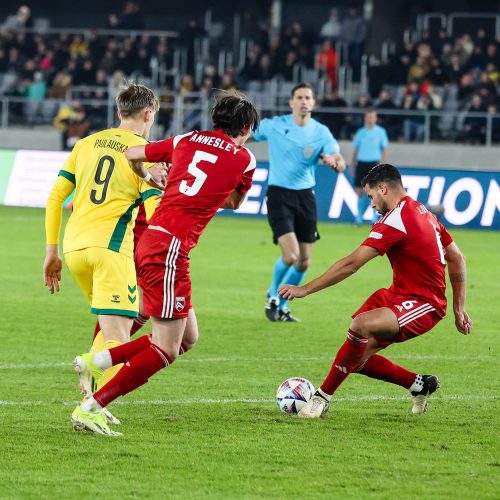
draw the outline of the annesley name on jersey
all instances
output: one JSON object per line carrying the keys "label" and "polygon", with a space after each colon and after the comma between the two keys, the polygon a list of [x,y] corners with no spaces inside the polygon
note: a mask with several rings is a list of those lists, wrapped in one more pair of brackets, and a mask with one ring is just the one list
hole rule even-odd
{"label": "annesley name on jersey", "polygon": [[233,152],[233,154],[237,154],[240,148],[233,144],[231,144],[224,140],[220,138],[201,134],[202,133],[194,133],[188,141],[207,145],[216,148],[222,149],[229,152]]}

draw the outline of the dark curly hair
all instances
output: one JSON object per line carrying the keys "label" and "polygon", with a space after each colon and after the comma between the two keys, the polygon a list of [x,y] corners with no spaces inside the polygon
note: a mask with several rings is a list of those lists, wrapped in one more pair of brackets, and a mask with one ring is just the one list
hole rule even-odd
{"label": "dark curly hair", "polygon": [[214,129],[222,129],[224,133],[231,137],[237,137],[243,134],[244,129],[250,126],[253,131],[257,128],[260,122],[260,117],[254,105],[246,95],[238,91],[227,92],[225,91],[220,93],[215,99],[215,103],[212,109],[211,116]]}
{"label": "dark curly hair", "polygon": [[394,166],[390,164],[378,164],[371,168],[367,175],[362,178],[361,183],[363,188],[367,183],[372,189],[381,182],[389,184],[394,187],[403,187],[402,182],[401,175],[398,169]]}

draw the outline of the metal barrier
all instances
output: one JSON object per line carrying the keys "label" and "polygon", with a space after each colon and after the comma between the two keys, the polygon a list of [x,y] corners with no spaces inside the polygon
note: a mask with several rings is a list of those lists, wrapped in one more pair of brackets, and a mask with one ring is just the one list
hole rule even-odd
{"label": "metal barrier", "polygon": [[[476,118],[485,121],[481,133],[481,142],[487,146],[500,142],[500,113],[482,113],[466,111],[419,111],[378,109],[377,113],[384,123],[389,118],[388,128],[393,140],[402,140],[405,130],[410,131],[416,142],[428,143],[432,141],[441,141],[448,142],[458,140],[465,141],[468,137],[463,132],[463,124],[466,118]],[[175,92],[160,92],[160,110],[156,121],[157,125],[152,129],[151,139],[157,139],[166,135],[172,135],[196,128],[207,129],[211,127],[210,114],[212,99],[197,92],[180,94]],[[15,125],[20,126],[51,125],[59,108],[69,102],[52,99],[34,101],[26,98],[4,96],[0,98],[1,110],[0,127],[5,128]],[[290,112],[288,105],[289,94],[287,86],[291,82],[283,82],[278,78],[268,83],[268,92],[256,91],[256,101],[262,115],[267,116]],[[363,125],[363,116],[367,109],[348,107],[343,108],[319,107],[315,109],[315,116],[327,125],[338,120],[339,115],[347,117],[346,130],[331,130],[337,137],[350,138],[356,129]],[[115,126],[117,122],[116,107],[112,91],[105,89],[108,95],[107,99],[78,98],[89,112],[98,111],[101,115],[99,128]],[[78,96],[73,92],[73,99]],[[100,91],[105,88],[97,87]]]}

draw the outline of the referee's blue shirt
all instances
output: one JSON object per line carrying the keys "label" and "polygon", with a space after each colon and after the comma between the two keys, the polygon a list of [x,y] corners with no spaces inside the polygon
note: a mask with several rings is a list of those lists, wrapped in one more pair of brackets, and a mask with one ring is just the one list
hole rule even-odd
{"label": "referee's blue shirt", "polygon": [[268,140],[270,166],[268,184],[294,190],[299,190],[311,188],[315,185],[315,170],[318,163],[320,154],[331,154],[340,152],[339,145],[327,127],[312,118],[306,126],[300,126],[295,123],[291,114],[262,120],[258,129],[252,133],[252,138],[256,141]]}
{"label": "referee's blue shirt", "polygon": [[363,127],[357,130],[353,142],[357,150],[356,160],[363,162],[379,162],[382,158],[382,151],[388,146],[389,142],[386,130],[382,127],[378,125],[375,125],[371,128]]}

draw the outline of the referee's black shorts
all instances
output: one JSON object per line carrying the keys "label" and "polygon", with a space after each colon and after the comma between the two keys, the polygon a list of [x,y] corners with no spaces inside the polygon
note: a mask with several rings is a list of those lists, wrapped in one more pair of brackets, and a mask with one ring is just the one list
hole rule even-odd
{"label": "referee's black shorts", "polygon": [[267,200],[268,220],[273,232],[273,242],[277,243],[278,238],[284,234],[291,232],[295,233],[299,242],[304,243],[313,243],[320,238],[317,228],[317,209],[315,195],[313,189],[296,190],[292,190],[276,186],[269,186],[267,192]]}
{"label": "referee's black shorts", "polygon": [[367,162],[358,161],[355,170],[355,176],[354,183],[355,187],[361,187],[361,181],[375,165],[377,165],[381,162],[377,161]]}

